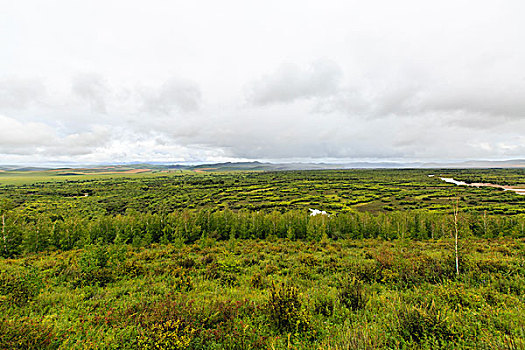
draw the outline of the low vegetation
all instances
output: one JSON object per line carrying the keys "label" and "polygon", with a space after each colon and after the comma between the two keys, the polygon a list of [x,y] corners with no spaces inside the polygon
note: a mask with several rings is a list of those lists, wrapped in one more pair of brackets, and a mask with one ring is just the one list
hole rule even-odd
{"label": "low vegetation", "polygon": [[469,239],[463,243],[461,276],[456,276],[452,242],[448,240],[418,242],[405,240],[388,241],[379,239],[310,242],[285,240],[201,240],[189,245],[152,245],[147,248],[124,245],[96,245],[66,252],[38,253],[1,261],[0,307],[2,316],[0,348],[68,349],[72,348],[233,349],[286,348],[303,349],[400,348],[517,348],[525,346],[523,314],[525,310],[525,244],[524,240],[500,239]]}
{"label": "low vegetation", "polygon": [[[366,349],[387,348],[454,349],[458,348],[517,349],[525,347],[525,221],[522,196],[495,190],[446,185],[418,170],[404,171],[344,171],[202,174],[109,179],[2,187],[0,195],[1,236],[0,245],[0,349]],[[456,268],[455,231],[452,202],[459,197],[458,230],[458,275]],[[308,207],[327,210],[330,215],[309,216]],[[515,182],[515,170],[508,175]],[[293,203],[286,207],[281,202]]]}

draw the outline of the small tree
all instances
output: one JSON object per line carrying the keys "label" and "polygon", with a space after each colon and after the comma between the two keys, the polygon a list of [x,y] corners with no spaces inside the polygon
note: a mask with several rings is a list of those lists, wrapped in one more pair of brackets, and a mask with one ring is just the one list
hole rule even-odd
{"label": "small tree", "polygon": [[459,277],[459,266],[458,245],[458,239],[459,233],[458,224],[459,204],[459,196],[458,198],[457,196],[455,204],[453,201],[453,213],[454,221],[455,237],[454,235],[455,241],[455,257],[456,273]]}
{"label": "small tree", "polygon": [[6,199],[0,199],[0,223],[1,227],[0,232],[0,256],[6,257],[10,257],[14,256],[18,252],[19,246],[21,240],[21,236],[20,231],[15,225],[18,218],[12,212],[13,207],[14,209],[14,204],[10,201]]}

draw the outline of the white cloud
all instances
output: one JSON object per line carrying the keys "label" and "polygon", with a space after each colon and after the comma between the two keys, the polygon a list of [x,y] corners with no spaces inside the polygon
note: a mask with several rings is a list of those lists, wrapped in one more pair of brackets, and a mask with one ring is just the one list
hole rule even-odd
{"label": "white cloud", "polygon": [[106,146],[111,138],[111,134],[108,129],[101,126],[96,126],[89,130],[85,130],[81,132],[64,135],[60,135],[54,127],[40,122],[20,122],[15,119],[0,115],[0,153],[14,155],[43,155],[52,158],[62,156],[73,156],[89,154],[95,152],[98,148]]}
{"label": "white cloud", "polygon": [[4,160],[43,161],[55,159],[72,162],[217,160],[232,159],[404,159],[525,158],[525,76],[522,65],[525,59],[523,40],[525,3],[515,0],[505,2],[453,0],[431,4],[413,0],[391,1],[293,1],[284,3],[274,0],[256,4],[236,0],[183,2],[95,1],[84,3],[65,1],[43,2],[29,0],[6,3],[0,17],[1,73],[0,90],[0,156]]}
{"label": "white cloud", "polygon": [[46,146],[52,144],[54,131],[52,128],[42,123],[35,122],[23,123],[8,117],[0,115],[0,145],[1,153],[10,154],[29,154],[34,151],[35,147],[40,146]]}

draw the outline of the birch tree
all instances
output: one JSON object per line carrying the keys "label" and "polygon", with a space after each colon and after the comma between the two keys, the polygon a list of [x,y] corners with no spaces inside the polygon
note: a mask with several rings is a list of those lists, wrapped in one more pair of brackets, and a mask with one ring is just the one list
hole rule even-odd
{"label": "birch tree", "polygon": [[453,209],[454,227],[455,253],[455,257],[456,275],[459,276],[459,261],[458,248],[458,244],[459,230],[458,225],[459,203],[459,197],[457,197],[455,203],[453,201]]}

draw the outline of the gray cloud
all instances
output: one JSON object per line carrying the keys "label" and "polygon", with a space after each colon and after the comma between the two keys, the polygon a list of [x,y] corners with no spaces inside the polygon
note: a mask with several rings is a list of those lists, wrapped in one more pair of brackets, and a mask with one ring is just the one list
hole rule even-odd
{"label": "gray cloud", "polygon": [[142,90],[142,94],[144,101],[144,111],[148,112],[157,113],[169,114],[173,112],[192,112],[196,111],[200,108],[201,100],[201,92],[197,84],[190,81],[172,78],[164,83],[158,88]]}
{"label": "gray cloud", "polygon": [[472,84],[472,86],[466,87],[448,86],[442,90],[438,89],[424,93],[421,101],[422,109],[448,111],[463,111],[481,115],[489,115],[497,117],[520,118],[525,118],[525,81],[521,84],[507,84],[503,85],[495,82],[489,85],[482,85]]}
{"label": "gray cloud", "polygon": [[331,95],[337,93],[343,74],[341,69],[335,62],[323,60],[314,63],[305,68],[302,68],[294,64],[284,64],[280,66],[278,70],[271,74],[267,75],[252,83],[249,87],[247,93],[248,100],[257,105],[265,105],[275,103],[286,103],[298,100],[319,97],[326,97]]}
{"label": "gray cloud", "polygon": [[9,117],[0,115],[0,153],[15,155],[46,155],[51,157],[62,156],[73,156],[89,154],[93,152],[99,147],[105,147],[110,141],[112,136],[107,128],[100,126],[91,127],[91,130],[86,130],[76,133],[71,133],[64,135],[60,135],[54,127],[40,122],[21,122]]}
{"label": "gray cloud", "polygon": [[36,103],[44,97],[46,93],[46,90],[42,82],[38,79],[6,78],[0,80],[0,110],[13,109],[25,109]]}
{"label": "gray cloud", "polygon": [[495,123],[508,122],[513,119],[525,119],[525,80],[522,84],[478,83],[473,77],[469,84],[458,83],[445,85],[430,81],[408,82],[384,82],[372,85],[367,83],[359,87],[344,87],[328,99],[321,101],[316,110],[320,112],[331,112],[338,111],[367,118],[383,118],[390,115],[412,118],[425,118],[429,113],[442,112],[457,118],[448,118],[451,123],[468,127],[490,127]]}
{"label": "gray cloud", "polygon": [[102,77],[96,74],[84,74],[75,77],[72,82],[72,92],[77,96],[89,104],[93,112],[98,113],[106,113],[106,100],[112,96],[109,96],[110,91]]}

